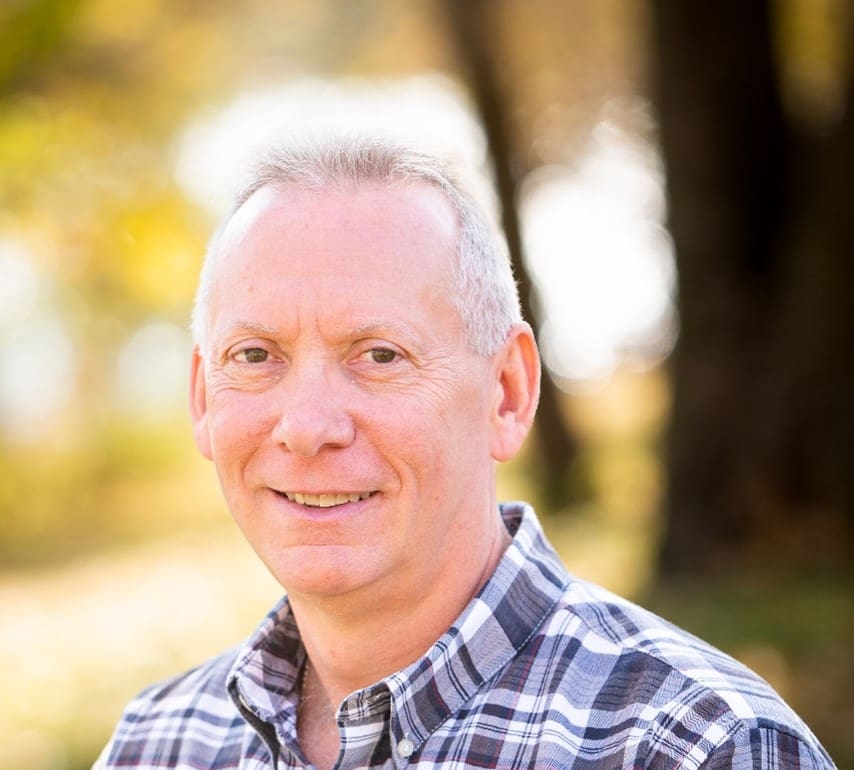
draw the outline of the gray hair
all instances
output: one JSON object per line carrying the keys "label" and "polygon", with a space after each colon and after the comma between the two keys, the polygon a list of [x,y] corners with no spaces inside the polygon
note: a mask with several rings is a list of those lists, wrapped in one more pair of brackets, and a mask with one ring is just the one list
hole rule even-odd
{"label": "gray hair", "polygon": [[521,320],[519,300],[505,242],[482,208],[460,182],[448,164],[436,157],[399,145],[376,139],[354,139],[350,138],[273,148],[256,166],[248,184],[237,197],[232,211],[220,225],[210,242],[201,273],[192,316],[192,331],[195,343],[203,350],[215,269],[221,236],[231,217],[257,190],[269,185],[280,187],[291,185],[307,190],[319,190],[331,184],[375,182],[422,182],[437,187],[452,206],[458,218],[459,230],[452,301],[460,313],[464,326],[467,344],[473,352],[486,356],[495,352],[505,340],[512,325]]}

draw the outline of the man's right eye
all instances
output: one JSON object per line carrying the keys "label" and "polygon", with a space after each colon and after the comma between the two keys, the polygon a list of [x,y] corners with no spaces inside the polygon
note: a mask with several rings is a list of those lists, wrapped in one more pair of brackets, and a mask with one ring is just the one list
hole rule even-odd
{"label": "man's right eye", "polygon": [[239,352],[238,352],[235,357],[238,362],[251,364],[262,363],[268,360],[269,355],[267,351],[261,348],[250,348]]}

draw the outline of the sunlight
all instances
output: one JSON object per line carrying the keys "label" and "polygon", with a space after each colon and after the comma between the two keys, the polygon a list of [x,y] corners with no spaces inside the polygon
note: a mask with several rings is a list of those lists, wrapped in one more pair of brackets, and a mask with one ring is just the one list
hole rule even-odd
{"label": "sunlight", "polygon": [[673,293],[675,270],[672,242],[663,227],[664,210],[663,179],[651,149],[612,124],[603,121],[595,130],[589,148],[573,169],[544,168],[529,180],[523,202],[523,221],[530,268],[541,293],[544,310],[541,337],[545,361],[556,376],[569,380],[600,380],[608,377],[623,362],[642,366],[656,363],[669,353],[675,336]]}
{"label": "sunlight", "polygon": [[39,288],[37,275],[25,248],[20,244],[12,240],[0,239],[0,331],[19,323],[35,309]]}
{"label": "sunlight", "polygon": [[73,344],[63,322],[55,310],[50,308],[48,293],[22,245],[8,241],[0,241],[0,371],[0,430],[8,439],[24,443],[36,443],[52,425],[72,398],[76,374]]}
{"label": "sunlight", "polygon": [[0,343],[0,425],[13,440],[35,442],[43,436],[71,400],[76,372],[73,345],[60,319],[45,314],[5,333]]}
{"label": "sunlight", "polygon": [[137,330],[124,344],[119,352],[115,376],[116,396],[119,407],[130,413],[151,418],[183,409],[187,399],[189,362],[192,345],[188,331],[176,325],[159,322],[152,322]]}

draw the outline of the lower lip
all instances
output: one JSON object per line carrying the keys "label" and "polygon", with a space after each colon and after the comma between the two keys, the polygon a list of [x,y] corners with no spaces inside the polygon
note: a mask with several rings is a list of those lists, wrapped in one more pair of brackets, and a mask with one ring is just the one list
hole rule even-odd
{"label": "lower lip", "polygon": [[371,500],[375,498],[377,493],[372,493],[369,497],[353,502],[349,502],[327,507],[315,507],[301,504],[291,500],[281,493],[271,489],[277,501],[286,505],[288,510],[294,514],[303,518],[314,520],[330,520],[361,513]]}

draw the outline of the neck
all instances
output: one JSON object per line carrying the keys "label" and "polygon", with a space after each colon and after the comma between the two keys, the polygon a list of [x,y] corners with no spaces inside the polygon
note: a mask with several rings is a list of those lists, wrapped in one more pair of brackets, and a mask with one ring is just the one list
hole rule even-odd
{"label": "neck", "polygon": [[480,554],[464,553],[459,560],[464,567],[445,577],[440,576],[419,590],[400,590],[409,583],[396,575],[389,590],[380,590],[374,585],[358,595],[323,597],[303,595],[288,595],[310,660],[311,686],[321,690],[333,709],[350,693],[368,686],[405,667],[421,657],[445,633],[469,602],[492,575],[511,538],[500,519],[496,516],[496,528],[481,543]]}

